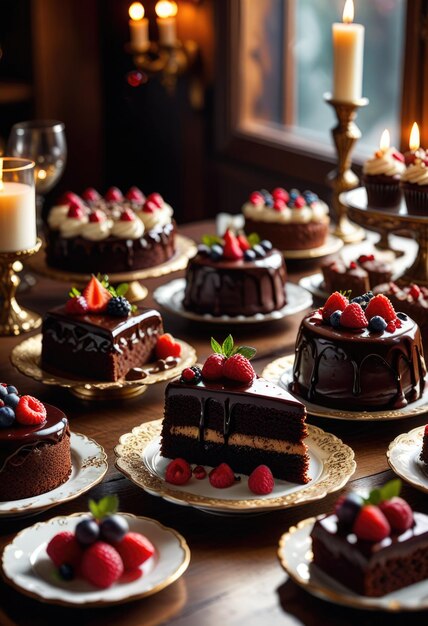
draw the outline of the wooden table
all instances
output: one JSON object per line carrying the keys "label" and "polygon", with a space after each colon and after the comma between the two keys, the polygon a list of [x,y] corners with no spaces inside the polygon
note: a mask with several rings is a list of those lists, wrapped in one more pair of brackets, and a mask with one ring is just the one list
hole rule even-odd
{"label": "wooden table", "polygon": [[[16,592],[0,581],[0,626],[21,625],[42,626],[58,624],[142,626],[168,623],[175,626],[266,625],[304,625],[373,624],[380,619],[399,625],[405,617],[343,608],[317,599],[307,594],[287,578],[276,556],[278,541],[283,532],[302,519],[331,510],[338,495],[333,494],[318,502],[258,516],[223,517],[168,503],[145,493],[115,470],[113,450],[121,434],[144,422],[162,417],[164,384],[155,385],[142,397],[125,401],[86,403],[78,400],[65,391],[42,385],[17,373],[8,360],[9,352],[22,338],[0,338],[0,380],[15,384],[19,389],[65,410],[69,417],[72,430],[89,435],[102,445],[108,454],[109,470],[103,482],[89,493],[96,499],[108,493],[119,494],[121,510],[151,517],[182,532],[192,550],[191,563],[184,576],[168,588],[149,598],[114,608],[74,610],[40,604]],[[357,469],[348,488],[364,489],[382,484],[393,477],[386,460],[385,452],[390,441],[397,435],[425,423],[425,417],[391,422],[350,424],[334,420],[308,419],[323,429],[334,433],[355,450]],[[277,357],[292,352],[302,313],[267,325],[233,328],[234,339],[255,346],[258,350],[254,368],[260,373],[267,363]],[[164,314],[165,329],[194,345],[202,362],[210,352],[209,339],[212,333],[220,339],[229,329],[196,324]],[[67,285],[40,278],[36,288],[21,296],[22,303],[42,313],[51,307],[63,302],[68,290]],[[5,545],[15,533],[36,521],[87,509],[87,495],[37,516],[10,521],[0,521],[1,545]],[[403,495],[418,509],[427,512],[427,496],[404,484]],[[201,235],[213,231],[213,223],[199,223],[182,228],[182,233],[198,240]],[[314,271],[314,265],[289,272],[291,281],[296,282],[300,276]],[[145,281],[150,292],[169,277]],[[427,613],[411,614],[412,624],[422,624]],[[154,304],[150,294],[144,304]]]}

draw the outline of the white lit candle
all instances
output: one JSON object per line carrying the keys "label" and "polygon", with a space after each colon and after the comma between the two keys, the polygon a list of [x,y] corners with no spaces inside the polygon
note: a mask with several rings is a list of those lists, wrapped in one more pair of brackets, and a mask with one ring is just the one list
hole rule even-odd
{"label": "white lit candle", "polygon": [[139,2],[133,2],[129,8],[129,14],[130,18],[129,22],[131,45],[136,51],[146,51],[150,44],[149,37],[149,23],[148,19],[144,17],[145,13],[144,6]]}
{"label": "white lit candle", "polygon": [[335,23],[332,25],[334,78],[333,83],[333,99],[344,102],[356,100],[362,97],[363,60],[364,52],[364,26],[353,23],[354,15],[354,9],[353,0],[346,0],[343,13],[343,23]]}
{"label": "white lit candle", "polygon": [[34,247],[37,238],[36,227],[35,188],[29,185],[18,182],[9,182],[3,181],[3,159],[0,159],[0,252],[11,252],[28,249]]}
{"label": "white lit candle", "polygon": [[157,17],[157,23],[159,31],[159,41],[162,46],[174,46],[177,40],[176,29],[176,17],[178,10],[177,4],[172,0],[159,0],[155,6],[155,10]]}
{"label": "white lit candle", "polygon": [[409,147],[411,152],[416,152],[419,150],[420,146],[420,133],[418,125],[415,121],[414,123],[411,130],[409,141]]}

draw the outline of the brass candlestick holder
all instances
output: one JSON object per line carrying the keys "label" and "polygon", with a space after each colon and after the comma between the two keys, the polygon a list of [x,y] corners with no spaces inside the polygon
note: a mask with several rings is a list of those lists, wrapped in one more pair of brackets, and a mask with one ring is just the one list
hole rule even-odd
{"label": "brass candlestick holder", "polygon": [[20,281],[17,272],[21,271],[22,267],[21,261],[37,253],[41,246],[41,240],[37,239],[35,246],[29,249],[10,252],[0,252],[0,336],[20,335],[20,334],[37,328],[41,325],[42,319],[38,314],[20,307],[15,297],[16,291]]}
{"label": "brass candlestick holder", "polygon": [[333,190],[333,197],[332,202],[337,222],[333,234],[341,239],[346,243],[353,243],[365,239],[365,232],[361,227],[354,224],[348,219],[347,208],[340,200],[340,193],[359,187],[359,180],[356,174],[351,170],[351,152],[357,140],[361,137],[361,133],[354,121],[357,115],[358,108],[365,106],[369,103],[368,98],[362,98],[347,102],[335,100],[331,94],[324,94],[324,100],[335,109],[339,125],[333,128],[332,133],[338,156],[338,165],[336,169],[329,173],[327,179]]}

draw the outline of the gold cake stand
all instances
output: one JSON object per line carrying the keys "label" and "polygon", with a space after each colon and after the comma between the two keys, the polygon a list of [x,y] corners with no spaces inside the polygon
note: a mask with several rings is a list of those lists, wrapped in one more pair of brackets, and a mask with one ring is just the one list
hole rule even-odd
{"label": "gold cake stand", "polygon": [[144,393],[149,385],[167,381],[181,374],[182,370],[195,364],[197,359],[196,352],[192,346],[183,341],[175,339],[181,346],[181,355],[178,363],[173,363],[169,366],[159,362],[144,364],[134,379],[122,379],[116,382],[73,378],[68,374],[52,373],[42,369],[41,362],[42,334],[37,334],[16,345],[11,354],[10,359],[15,368],[21,373],[43,384],[56,386],[68,389],[74,395],[81,399],[91,400],[125,399],[138,396]]}
{"label": "gold cake stand", "polygon": [[[148,289],[138,281],[147,279],[160,277],[186,268],[188,263],[189,258],[195,255],[197,250],[196,244],[191,239],[178,234],[176,237],[176,251],[173,257],[164,263],[155,266],[133,271],[108,274],[110,283],[116,285],[125,282],[129,284],[126,296],[130,302],[137,302],[143,300],[147,295]],[[29,260],[27,264],[32,270],[38,274],[54,280],[68,283],[83,288],[91,278],[91,274],[85,274],[60,270],[49,266],[46,261],[44,250]]]}
{"label": "gold cake stand", "polygon": [[419,285],[428,286],[428,215],[409,214],[404,199],[397,208],[374,208],[367,206],[367,199],[366,190],[361,187],[342,194],[339,199],[347,208],[348,214],[351,219],[369,230],[392,233],[399,231],[411,231],[418,245],[418,251],[414,262],[395,282],[401,285],[415,283]]}

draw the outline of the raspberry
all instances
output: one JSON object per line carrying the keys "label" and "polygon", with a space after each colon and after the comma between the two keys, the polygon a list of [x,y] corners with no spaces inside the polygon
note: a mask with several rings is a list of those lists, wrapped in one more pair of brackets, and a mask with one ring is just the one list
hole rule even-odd
{"label": "raspberry", "polygon": [[142,211],[146,213],[154,213],[160,208],[154,202],[147,199],[146,199],[145,203],[144,203]]}
{"label": "raspberry", "polygon": [[95,586],[101,588],[107,588],[117,581],[123,573],[124,567],[122,560],[118,552],[112,545],[100,541],[93,544],[85,550],[81,565],[81,571],[83,578]]}
{"label": "raspberry", "polygon": [[367,505],[362,507],[354,522],[353,531],[359,539],[375,542],[381,541],[390,534],[390,524],[378,506],[372,505]]}
{"label": "raspberry", "polygon": [[245,383],[251,383],[256,374],[249,360],[239,353],[227,358],[224,364],[223,371],[223,376],[229,379]]}
{"label": "raspberry", "polygon": [[394,333],[396,329],[396,325],[393,319],[392,321],[388,322],[387,326],[386,327],[386,331],[390,333]]}
{"label": "raspberry", "polygon": [[361,264],[365,263],[369,261],[374,261],[375,259],[374,255],[372,254],[368,255],[360,255],[357,260],[358,260],[358,263]]}
{"label": "raspberry", "polygon": [[294,200],[294,207],[297,208],[302,208],[306,205],[306,201],[304,197],[302,196],[297,196]]}
{"label": "raspberry", "polygon": [[67,213],[67,217],[73,219],[82,219],[84,216],[84,211],[81,205],[74,202],[70,202],[69,209]]}
{"label": "raspberry", "polygon": [[181,345],[175,341],[172,335],[168,333],[159,336],[157,342],[155,350],[158,359],[165,359],[170,356],[173,357],[179,357],[181,354]]}
{"label": "raspberry", "polygon": [[29,395],[25,395],[20,398],[15,410],[16,421],[23,425],[34,425],[43,424],[46,420],[46,416],[47,414],[45,406],[37,399]]}
{"label": "raspberry", "polygon": [[235,480],[235,476],[232,470],[228,464],[222,463],[217,467],[212,470],[209,475],[209,481],[212,486],[216,488],[227,488],[234,484]]}
{"label": "raspberry", "polygon": [[328,323],[331,314],[338,310],[343,311],[349,303],[348,299],[344,296],[336,291],[328,298],[322,310],[322,316],[324,321]]}
{"label": "raspberry", "polygon": [[392,304],[388,298],[382,294],[379,294],[372,298],[369,303],[366,309],[365,313],[368,320],[370,320],[373,316],[377,315],[383,317],[387,323],[396,318],[396,313]]}
{"label": "raspberry", "polygon": [[183,485],[187,483],[190,479],[192,475],[192,471],[190,466],[188,462],[182,458],[178,458],[171,461],[166,468],[165,479],[168,482],[175,485]]}
{"label": "raspberry", "polygon": [[121,202],[123,199],[123,195],[121,191],[116,187],[110,187],[106,193],[105,196],[105,200],[109,202]]}
{"label": "raspberry", "polygon": [[130,209],[126,209],[121,213],[120,217],[120,221],[131,222],[135,221],[136,219],[135,212]]}
{"label": "raspberry", "polygon": [[412,284],[409,291],[409,296],[410,296],[415,300],[417,300],[419,297],[421,293],[421,291],[418,285],[414,284]]}
{"label": "raspberry", "polygon": [[266,495],[272,492],[275,484],[273,476],[271,471],[269,467],[265,465],[261,465],[256,468],[252,472],[249,477],[248,482],[249,489],[255,494],[260,495]]}
{"label": "raspberry", "polygon": [[207,474],[207,473],[204,467],[200,465],[197,465],[193,470],[193,475],[197,480],[201,480],[205,478]]}
{"label": "raspberry", "polygon": [[122,540],[114,546],[119,554],[122,560],[125,571],[136,569],[155,554],[155,549],[151,542],[146,537],[139,533],[133,532],[128,532]]}
{"label": "raspberry", "polygon": [[382,502],[379,506],[389,523],[392,529],[398,532],[403,532],[412,527],[414,522],[413,511],[407,502],[403,499],[399,497],[393,497],[392,499]]}
{"label": "raspberry", "polygon": [[358,267],[356,262],[352,261],[349,266],[350,269],[357,269],[357,267]]}
{"label": "raspberry", "polygon": [[106,221],[106,217],[104,213],[99,210],[95,210],[90,213],[89,218],[89,222],[94,223],[101,223]]}
{"label": "raspberry", "polygon": [[101,313],[106,309],[108,302],[112,297],[110,293],[100,282],[94,275],[92,277],[82,294],[88,305],[88,310],[93,313]]}
{"label": "raspberry", "polygon": [[46,551],[48,555],[57,568],[64,564],[68,564],[75,567],[79,565],[83,554],[83,551],[73,533],[69,531],[64,531],[55,535],[50,541],[47,546]]}
{"label": "raspberry", "polygon": [[253,192],[252,192],[249,198],[250,203],[254,205],[259,206],[264,205],[265,201],[264,202],[264,197],[259,191],[255,191]]}
{"label": "raspberry", "polygon": [[95,202],[101,198],[100,194],[93,188],[88,188],[82,193],[82,197],[85,201],[90,202]]}
{"label": "raspberry", "polygon": [[272,195],[275,201],[280,200],[281,200],[285,203],[284,204],[288,202],[289,198],[289,195],[287,191],[283,188],[277,187],[279,188],[275,188],[272,192]]}
{"label": "raspberry", "polygon": [[118,317],[128,317],[131,313],[132,308],[128,300],[122,296],[117,297],[113,297],[109,300],[107,305],[106,314],[111,316]]}
{"label": "raspberry", "polygon": [[359,304],[355,303],[350,303],[345,309],[342,313],[340,320],[340,325],[346,328],[358,329],[364,328],[368,326],[368,322],[365,314],[362,308]]}
{"label": "raspberry", "polygon": [[77,204],[81,204],[81,200],[79,196],[71,191],[67,191],[59,198],[58,203],[60,205],[68,205],[72,202],[76,203]]}
{"label": "raspberry", "polygon": [[237,238],[229,229],[224,236],[224,241],[223,254],[224,258],[232,260],[237,260],[243,258],[244,255]]}
{"label": "raspberry", "polygon": [[82,295],[77,297],[73,297],[69,299],[66,303],[65,308],[66,312],[73,315],[82,315],[88,312],[88,305],[85,298]]}
{"label": "raspberry", "polygon": [[287,206],[286,201],[282,200],[284,199],[276,198],[278,199],[274,199],[273,209],[276,211],[280,212],[281,211]]}
{"label": "raspberry", "polygon": [[200,382],[202,378],[202,373],[199,367],[195,366],[184,369],[181,374],[180,382],[185,383],[196,384]]}
{"label": "raspberry", "polygon": [[145,201],[145,197],[143,193],[138,187],[134,186],[127,191],[126,196],[125,196],[128,200],[140,203],[142,203]]}
{"label": "raspberry", "polygon": [[245,235],[241,234],[237,236],[237,240],[241,250],[245,252],[245,251],[250,249],[251,247]]}
{"label": "raspberry", "polygon": [[217,380],[223,377],[223,369],[226,359],[223,355],[219,354],[214,354],[209,356],[202,368],[202,375],[204,379],[209,380]]}
{"label": "raspberry", "polygon": [[162,197],[159,193],[154,192],[147,196],[147,201],[151,202],[155,204],[157,208],[161,208],[163,206],[164,202],[163,198]]}

